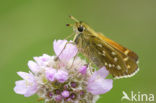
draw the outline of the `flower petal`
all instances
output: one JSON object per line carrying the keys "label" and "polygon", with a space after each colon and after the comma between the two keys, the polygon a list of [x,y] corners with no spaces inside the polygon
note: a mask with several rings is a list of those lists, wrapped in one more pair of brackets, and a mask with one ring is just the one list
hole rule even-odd
{"label": "flower petal", "polygon": [[[61,61],[66,63],[67,62],[77,54],[77,50],[78,51],[76,46],[72,44],[68,43],[67,46],[66,44],[67,42],[67,40],[56,40],[58,41],[55,40],[53,44],[54,50],[56,55],[59,56],[59,57]],[[66,46],[65,48],[65,44]]]}
{"label": "flower petal", "polygon": [[98,75],[104,77],[102,78],[106,78],[108,76],[109,72],[105,67],[103,67],[98,70],[99,71],[94,72],[93,76],[94,75]]}
{"label": "flower petal", "polygon": [[87,87],[87,90],[94,95],[104,94],[105,93],[111,90],[112,89],[113,81],[111,79],[107,79],[99,78],[100,79],[96,79],[94,82],[90,82]]}
{"label": "flower petal", "polygon": [[87,90],[93,94],[94,95],[103,94],[109,91],[109,89],[110,91],[113,85],[113,81],[110,79],[105,79],[105,78],[108,74],[109,72],[105,69],[107,68],[103,67],[102,68],[95,72],[93,74],[89,79],[88,81]]}
{"label": "flower petal", "polygon": [[28,61],[28,65],[30,69],[33,73],[37,73],[38,72],[40,68],[38,64],[33,61]]}
{"label": "flower petal", "polygon": [[25,94],[27,90],[25,83],[26,85],[26,81],[24,80],[20,80],[15,82],[16,86],[14,87],[14,91],[18,94]]}
{"label": "flower petal", "polygon": [[17,74],[25,80],[26,80],[30,81],[34,79],[34,77],[31,73],[21,72],[17,72]]}
{"label": "flower petal", "polygon": [[57,74],[56,72],[55,78],[61,83],[64,83],[68,78],[68,73],[67,72],[62,70],[58,70]]}
{"label": "flower petal", "polygon": [[37,92],[38,88],[37,87],[37,83],[35,81],[27,88],[27,92],[23,95],[26,97],[27,97],[31,96]]}
{"label": "flower petal", "polygon": [[80,73],[84,75],[85,74],[86,74],[88,66],[84,66],[86,65],[82,66],[79,70]]}
{"label": "flower petal", "polygon": [[56,70],[52,68],[47,68],[45,74],[46,72],[46,78],[50,81],[54,81],[55,79]]}
{"label": "flower petal", "polygon": [[18,75],[22,77],[24,80],[16,81],[16,83],[15,81],[16,85],[14,89],[14,91],[18,94],[22,94],[26,97],[28,97],[36,93],[38,84],[37,83],[35,79],[33,74],[32,73],[18,72]]}
{"label": "flower petal", "polygon": [[52,57],[46,54],[42,54],[44,55],[38,57],[34,57],[34,59],[37,63],[38,65],[42,66],[46,66],[46,65],[48,61],[48,60]]}

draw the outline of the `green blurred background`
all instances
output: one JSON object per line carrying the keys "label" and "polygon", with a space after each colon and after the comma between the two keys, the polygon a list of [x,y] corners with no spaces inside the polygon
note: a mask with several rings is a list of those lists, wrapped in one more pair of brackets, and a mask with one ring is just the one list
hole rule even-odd
{"label": "green blurred background", "polygon": [[[24,96],[15,94],[13,90],[15,85],[14,81],[21,79],[16,73],[18,71],[28,71],[27,62],[33,58],[33,56],[39,56],[45,53],[52,55],[53,51],[52,44],[54,39],[62,39],[66,37],[72,33],[72,29],[64,25],[68,23],[73,23],[73,21],[68,18],[69,15],[73,15],[80,20],[84,21],[97,31],[103,33],[110,38],[134,51],[139,55],[140,59],[140,72],[135,76],[131,78],[126,79],[114,80],[114,85],[113,89],[109,92],[101,96],[98,103],[120,103],[122,95],[122,91],[126,91],[129,95],[131,91],[144,93],[151,94],[149,93],[156,94],[156,70],[155,66],[156,58],[156,47],[155,49],[156,41],[156,0],[0,0],[0,66],[0,103],[37,103],[37,96],[26,98]],[[121,103],[129,103],[129,102],[125,100]]]}

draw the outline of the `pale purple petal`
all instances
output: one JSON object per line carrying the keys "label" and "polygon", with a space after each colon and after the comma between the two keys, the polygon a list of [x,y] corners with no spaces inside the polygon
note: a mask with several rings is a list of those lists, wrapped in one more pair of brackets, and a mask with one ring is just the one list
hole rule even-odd
{"label": "pale purple petal", "polygon": [[66,98],[67,96],[68,98],[70,94],[69,91],[65,90],[61,93],[62,96]]}
{"label": "pale purple petal", "polygon": [[102,78],[106,78],[108,76],[109,72],[105,67],[103,67],[98,70],[99,71],[94,72],[93,76],[96,75],[94,76],[98,75],[104,77]]}
{"label": "pale purple petal", "polygon": [[87,88],[88,92],[93,93],[91,94],[95,95],[103,94],[111,90],[113,85],[113,81],[110,79],[105,79],[105,78],[108,74],[108,73],[104,67],[99,70],[93,73],[93,75],[89,78]]}
{"label": "pale purple petal", "polygon": [[67,40],[54,40],[53,45],[54,50],[56,55],[59,55],[61,51],[62,51],[64,47],[67,42]]}
{"label": "pale purple petal", "polygon": [[39,64],[41,64],[42,63],[39,57],[34,57],[34,60]]}
{"label": "pale purple petal", "polygon": [[86,74],[88,66],[84,66],[86,65],[82,66],[79,70],[80,73],[84,75],[85,74]]}
{"label": "pale purple petal", "polygon": [[94,95],[104,94],[105,93],[111,90],[112,89],[113,81],[111,79],[107,79],[99,78],[97,79],[93,82],[88,83],[87,90]]}
{"label": "pale purple petal", "polygon": [[33,61],[28,61],[28,66],[33,73],[37,73],[38,72],[40,68],[38,64]]}
{"label": "pale purple petal", "polygon": [[46,72],[46,78],[50,81],[54,81],[55,79],[56,70],[52,68],[48,68],[48,70],[47,68],[45,74]]}
{"label": "pale purple petal", "polygon": [[22,95],[26,93],[27,89],[25,83],[26,85],[26,81],[24,80],[20,80],[15,82],[16,86],[14,87],[14,91],[18,94],[22,94]]}
{"label": "pale purple petal", "polygon": [[68,78],[68,73],[66,71],[62,70],[57,70],[59,71],[55,74],[55,78],[61,83],[64,83]]}
{"label": "pale purple petal", "polygon": [[44,55],[39,58],[44,62],[46,62],[52,57],[46,54],[42,54]]}
{"label": "pale purple petal", "polygon": [[25,80],[32,81],[34,78],[32,73],[21,72],[17,72],[18,75]]}
{"label": "pale purple petal", "polygon": [[37,84],[34,77],[32,73],[18,72],[18,75],[22,77],[24,80],[17,81],[15,82],[16,86],[15,86],[14,90],[17,94],[21,94],[25,96],[26,97],[28,97],[36,93],[38,89],[37,88]]}
{"label": "pale purple petal", "polygon": [[38,64],[41,66],[45,66],[47,62],[48,62],[51,57],[52,56],[46,55],[48,54],[43,54],[43,55],[38,57],[34,57],[34,59],[37,63]]}
{"label": "pale purple petal", "polygon": [[[56,55],[59,56],[60,60],[66,63],[67,62],[77,54],[77,50],[78,51],[76,46],[72,44],[68,43],[67,46],[66,44],[67,42],[67,40],[56,40],[58,41],[55,40],[53,44],[54,50]],[[64,46],[66,45],[66,46],[67,47]],[[65,49],[63,48],[65,47]]]}
{"label": "pale purple petal", "polygon": [[26,97],[27,97],[31,96],[37,92],[37,90],[38,90],[36,81],[35,80],[32,84],[31,83],[29,87],[28,85],[27,92],[23,95]]}

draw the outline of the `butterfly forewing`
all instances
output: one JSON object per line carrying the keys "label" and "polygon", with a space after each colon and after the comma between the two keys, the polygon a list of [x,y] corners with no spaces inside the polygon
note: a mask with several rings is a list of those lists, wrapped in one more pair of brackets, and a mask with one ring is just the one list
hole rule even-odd
{"label": "butterfly forewing", "polygon": [[124,47],[110,39],[104,36],[103,34],[99,33],[98,32],[99,37],[104,41],[108,43],[108,44],[112,46],[116,49],[120,51],[122,53],[123,53],[136,61],[138,60],[138,58],[137,54],[130,50]]}
{"label": "butterfly forewing", "polygon": [[119,78],[121,77],[125,77],[134,73],[137,69],[138,68],[136,63],[135,59],[133,59],[127,55],[123,52],[119,50],[118,49],[113,47],[114,46],[105,41],[104,41],[100,39],[95,36],[81,33],[77,35],[75,42],[76,43],[78,47],[80,52],[81,52],[95,64],[100,68],[101,67],[106,66],[107,70],[113,75],[113,77]]}

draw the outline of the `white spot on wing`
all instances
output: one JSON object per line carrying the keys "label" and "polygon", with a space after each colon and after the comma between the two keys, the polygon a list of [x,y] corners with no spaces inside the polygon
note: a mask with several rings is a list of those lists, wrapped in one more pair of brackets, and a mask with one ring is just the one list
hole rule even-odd
{"label": "white spot on wing", "polygon": [[117,62],[118,58],[116,57],[115,56],[114,61]]}
{"label": "white spot on wing", "polygon": [[114,52],[112,52],[112,55],[116,55],[116,53]]}
{"label": "white spot on wing", "polygon": [[102,44],[97,44],[97,46],[102,47]]}
{"label": "white spot on wing", "polygon": [[112,65],[110,64],[107,66],[112,67]]}
{"label": "white spot on wing", "polygon": [[101,51],[104,53],[101,55],[105,56],[105,51]]}
{"label": "white spot on wing", "polygon": [[128,57],[124,58],[124,61],[127,61],[128,59]]}
{"label": "white spot on wing", "polygon": [[119,70],[121,70],[121,68],[118,64],[116,68]]}
{"label": "white spot on wing", "polygon": [[130,65],[127,65],[127,68],[130,69]]}
{"label": "white spot on wing", "polygon": [[137,60],[136,63],[139,64],[139,60]]}
{"label": "white spot on wing", "polygon": [[129,52],[129,50],[126,50],[124,53],[126,56]]}

